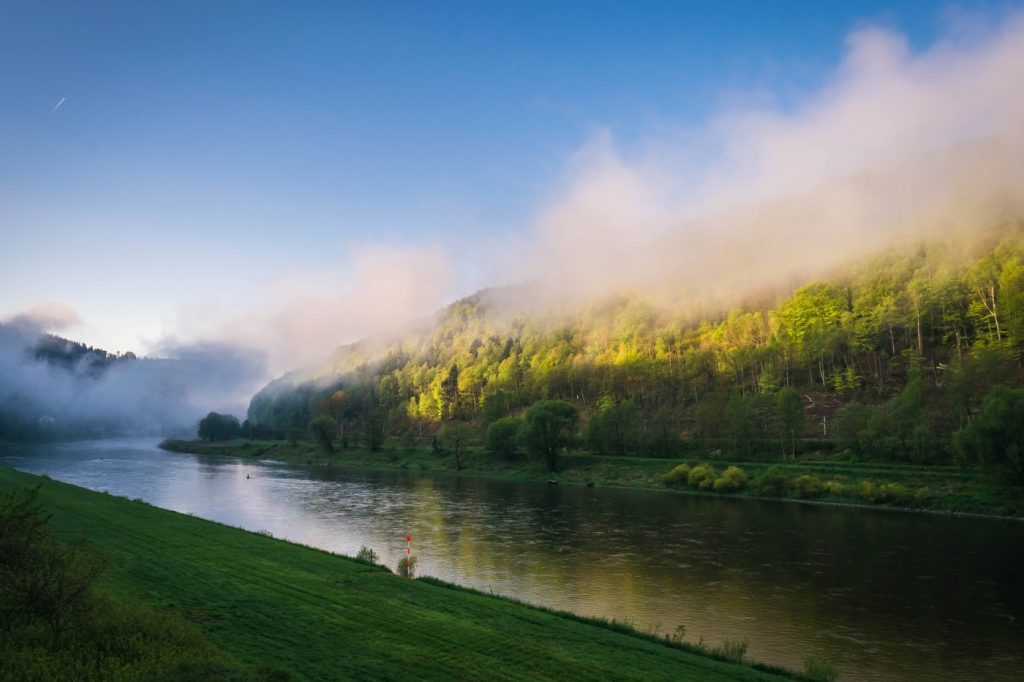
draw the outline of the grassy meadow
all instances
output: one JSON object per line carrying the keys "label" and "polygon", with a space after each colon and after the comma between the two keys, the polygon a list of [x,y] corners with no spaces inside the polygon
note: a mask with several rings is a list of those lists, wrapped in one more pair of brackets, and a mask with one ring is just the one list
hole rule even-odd
{"label": "grassy meadow", "polygon": [[[108,560],[98,588],[112,599],[168,613],[196,630],[204,641],[240,669],[260,671],[259,679],[331,680],[336,679],[600,679],[745,681],[801,678],[782,670],[727,660],[726,651],[700,651],[691,645],[669,642],[618,625],[554,612],[428,580],[405,580],[381,567],[128,500],[7,469],[0,469],[0,493],[43,484],[38,497],[58,535],[67,540],[82,537]],[[205,671],[192,679],[250,679],[240,675]]]}

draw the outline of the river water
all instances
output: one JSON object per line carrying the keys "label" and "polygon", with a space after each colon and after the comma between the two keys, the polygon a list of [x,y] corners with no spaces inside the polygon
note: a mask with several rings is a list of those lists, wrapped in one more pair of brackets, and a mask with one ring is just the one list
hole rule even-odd
{"label": "river water", "polygon": [[826,656],[839,664],[842,680],[1024,680],[1024,523],[784,503],[421,475],[401,472],[334,471],[169,453],[158,449],[152,439],[39,445],[4,452],[0,464],[240,527],[350,555],[367,545],[392,569],[404,551],[406,532],[412,535],[419,573],[558,609],[632,622],[639,629],[668,633],[685,624],[688,639],[716,645],[727,639],[748,639],[750,658],[801,669],[806,654]]}

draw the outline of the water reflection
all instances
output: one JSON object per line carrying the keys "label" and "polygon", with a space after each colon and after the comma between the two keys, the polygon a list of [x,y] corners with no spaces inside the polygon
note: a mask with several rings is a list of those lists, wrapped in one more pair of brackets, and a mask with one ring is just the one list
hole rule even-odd
{"label": "water reflection", "polygon": [[146,440],[33,447],[8,454],[0,463],[200,516],[351,555],[364,545],[374,548],[390,567],[400,559],[406,531],[412,533],[421,573],[562,609],[632,622],[640,628],[670,633],[683,623],[691,636],[716,644],[727,638],[748,638],[751,657],[799,668],[806,653],[823,654],[839,662],[846,680],[1019,679],[1024,623],[1021,568],[1024,564],[1024,524],[739,500],[722,500],[615,490],[562,487],[392,473],[314,470],[165,453]]}

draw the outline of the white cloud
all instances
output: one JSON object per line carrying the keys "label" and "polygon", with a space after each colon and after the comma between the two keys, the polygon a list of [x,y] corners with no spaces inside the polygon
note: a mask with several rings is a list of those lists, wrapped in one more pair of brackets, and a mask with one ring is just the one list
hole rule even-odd
{"label": "white cloud", "polygon": [[221,305],[193,308],[184,312],[178,326],[188,332],[185,340],[212,339],[262,351],[267,355],[270,372],[277,373],[323,359],[340,344],[371,334],[391,330],[413,318],[429,314],[451,300],[456,274],[452,260],[441,247],[434,245],[398,245],[354,245],[339,266],[318,269],[290,270],[277,275],[267,287],[256,292],[258,298],[235,311]]}
{"label": "white cloud", "polygon": [[[791,107],[734,108],[684,137],[718,149],[718,159],[698,173],[676,173],[655,162],[661,158],[686,158],[687,150],[666,142],[638,158],[626,158],[607,131],[597,132],[570,164],[570,178],[562,195],[542,210],[533,234],[530,276],[550,278],[556,289],[593,294],[624,287],[654,289],[660,292],[697,297],[728,296],[787,277],[818,271],[921,230],[987,227],[993,216],[1019,215],[1024,202],[1024,48],[1024,20],[1017,14],[996,30],[963,39],[958,32],[918,53],[911,51],[904,36],[887,29],[867,26],[848,35],[846,56],[824,86]],[[763,92],[751,101],[778,102]]]}

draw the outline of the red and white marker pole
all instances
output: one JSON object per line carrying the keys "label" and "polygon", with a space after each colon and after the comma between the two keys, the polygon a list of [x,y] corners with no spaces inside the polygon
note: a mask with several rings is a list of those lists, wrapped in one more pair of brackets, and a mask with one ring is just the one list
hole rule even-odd
{"label": "red and white marker pole", "polygon": [[407,533],[405,537],[407,544],[405,552],[406,556],[406,576],[404,577],[411,578],[412,573],[411,568],[412,553],[411,544],[412,535]]}

